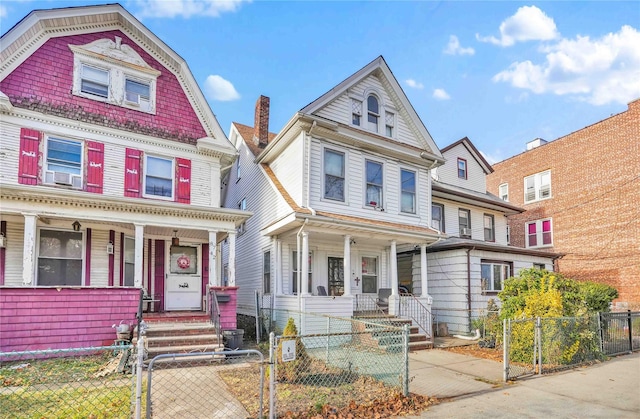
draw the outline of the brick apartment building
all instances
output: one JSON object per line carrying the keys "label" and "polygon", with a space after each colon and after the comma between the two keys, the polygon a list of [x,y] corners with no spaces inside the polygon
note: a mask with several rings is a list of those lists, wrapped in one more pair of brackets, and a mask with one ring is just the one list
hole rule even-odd
{"label": "brick apartment building", "polygon": [[640,308],[640,98],[629,104],[627,110],[548,143],[540,139],[530,142],[525,152],[493,165],[494,173],[487,175],[487,190],[527,211],[509,216],[510,241],[512,245],[535,249],[543,249],[565,254],[558,262],[558,271],[570,278],[606,283],[619,289],[619,297],[615,302],[617,308]]}

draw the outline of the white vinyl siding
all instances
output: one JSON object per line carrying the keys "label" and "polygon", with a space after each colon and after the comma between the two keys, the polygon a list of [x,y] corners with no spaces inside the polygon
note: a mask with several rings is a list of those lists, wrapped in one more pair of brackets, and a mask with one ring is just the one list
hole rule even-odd
{"label": "white vinyl siding", "polygon": [[[469,189],[478,192],[486,193],[486,174],[475,158],[464,145],[458,144],[457,146],[443,153],[444,158],[448,161],[446,164],[437,168],[438,180],[444,183]],[[466,179],[458,177],[458,169],[457,162],[459,158],[466,160],[466,166],[467,174]]]}
{"label": "white vinyl siding", "polygon": [[[303,207],[306,194],[305,184],[306,178],[306,171],[310,169],[305,167],[307,162],[304,144],[304,134],[300,134],[270,165],[270,167],[282,185],[297,204]],[[255,165],[252,160],[244,164],[244,167],[251,165]],[[319,163],[312,159],[311,164]]]}

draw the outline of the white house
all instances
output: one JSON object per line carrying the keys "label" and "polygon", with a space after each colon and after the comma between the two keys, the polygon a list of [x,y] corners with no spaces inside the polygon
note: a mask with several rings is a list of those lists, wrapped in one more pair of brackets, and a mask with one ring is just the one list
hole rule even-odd
{"label": "white house", "polygon": [[239,227],[236,242],[236,282],[239,286],[238,313],[255,315],[255,290],[269,296],[275,308],[349,316],[362,304],[375,300],[380,289],[391,289],[391,314],[399,310],[397,251],[402,247],[417,248],[424,267],[417,275],[412,291],[426,308],[431,301],[427,291],[427,247],[445,236],[431,227],[431,171],[444,162],[442,155],[382,57],[379,57],[294,114],[278,134],[268,134],[269,98],[261,97],[257,102],[254,129],[234,122],[231,127],[229,137],[238,150],[239,156],[226,181],[224,207],[251,211],[253,216]]}

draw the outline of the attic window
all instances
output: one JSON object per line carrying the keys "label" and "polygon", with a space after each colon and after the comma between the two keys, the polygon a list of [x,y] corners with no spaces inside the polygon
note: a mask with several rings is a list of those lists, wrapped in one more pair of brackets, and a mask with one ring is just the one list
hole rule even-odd
{"label": "attic window", "polygon": [[371,131],[377,132],[378,130],[379,106],[378,100],[375,96],[369,95],[367,99],[368,121],[368,126]]}
{"label": "attic window", "polygon": [[352,100],[352,124],[355,125],[360,126],[361,124],[362,103],[360,101],[356,100]]}
{"label": "attic window", "polygon": [[393,137],[394,131],[394,114],[390,112],[386,112],[385,115],[385,132],[386,136],[391,137]]}
{"label": "attic window", "polygon": [[81,92],[106,98],[108,98],[109,86],[109,72],[106,70],[86,65],[82,65],[81,74]]}

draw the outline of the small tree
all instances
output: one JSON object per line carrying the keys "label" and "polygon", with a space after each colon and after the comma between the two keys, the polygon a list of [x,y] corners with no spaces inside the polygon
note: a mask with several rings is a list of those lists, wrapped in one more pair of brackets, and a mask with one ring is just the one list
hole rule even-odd
{"label": "small tree", "polygon": [[[289,318],[283,332],[282,337],[279,341],[276,353],[278,366],[277,371],[279,380],[293,382],[299,380],[300,376],[308,370],[310,359],[307,353],[304,344],[298,334],[297,328],[293,318]],[[282,348],[283,342],[295,340],[295,360],[286,362],[282,362]]]}

